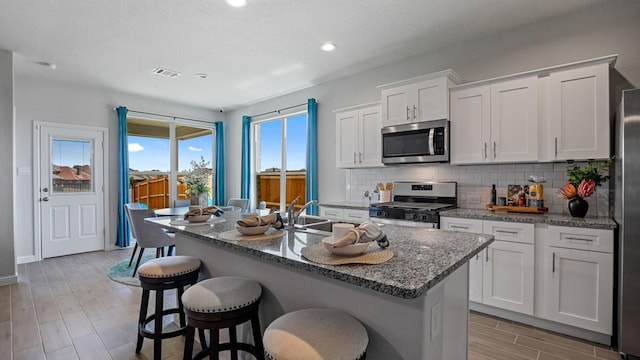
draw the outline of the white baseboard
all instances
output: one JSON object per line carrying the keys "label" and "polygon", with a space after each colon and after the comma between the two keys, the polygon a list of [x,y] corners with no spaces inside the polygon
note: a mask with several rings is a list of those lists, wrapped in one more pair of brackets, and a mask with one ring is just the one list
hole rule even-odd
{"label": "white baseboard", "polygon": [[22,256],[17,258],[17,264],[21,264],[34,262],[39,261],[35,255],[30,255],[26,256]]}
{"label": "white baseboard", "polygon": [[8,285],[17,283],[18,282],[18,278],[17,275],[11,275],[13,276],[8,276],[0,278],[0,286]]}

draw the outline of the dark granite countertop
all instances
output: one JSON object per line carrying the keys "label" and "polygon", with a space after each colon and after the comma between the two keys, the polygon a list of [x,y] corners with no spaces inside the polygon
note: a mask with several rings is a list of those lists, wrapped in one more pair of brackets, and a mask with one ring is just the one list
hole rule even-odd
{"label": "dark granite countertop", "polygon": [[529,223],[543,223],[553,225],[576,227],[611,230],[615,229],[617,225],[614,220],[609,217],[593,217],[577,218],[562,214],[540,214],[500,212],[481,209],[466,209],[458,208],[441,212],[440,215],[446,217],[463,218],[498,221]]}
{"label": "dark granite countertop", "polygon": [[303,247],[320,243],[326,235],[287,230],[280,239],[259,241],[254,240],[244,241],[221,240],[217,234],[234,228],[236,219],[230,218],[225,222],[214,224],[175,226],[170,224],[171,218],[153,218],[147,220],[178,233],[211,243],[211,247],[221,247],[240,252],[290,267],[294,271],[308,271],[325,277],[334,279],[402,298],[416,298],[426,294],[428,289],[433,287],[491,243],[494,236],[449,231],[385,225],[383,229],[390,243],[389,249],[394,252],[394,257],[386,263],[375,265],[349,265],[333,266],[314,263],[307,260],[300,255],[300,251]]}

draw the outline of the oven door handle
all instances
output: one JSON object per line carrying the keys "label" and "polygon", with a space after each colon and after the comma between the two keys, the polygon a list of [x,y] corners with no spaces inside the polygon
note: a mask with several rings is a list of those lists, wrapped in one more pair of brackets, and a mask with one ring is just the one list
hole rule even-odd
{"label": "oven door handle", "polygon": [[434,141],[435,129],[433,128],[432,127],[429,131],[428,143],[429,147],[429,155],[435,155],[435,146]]}

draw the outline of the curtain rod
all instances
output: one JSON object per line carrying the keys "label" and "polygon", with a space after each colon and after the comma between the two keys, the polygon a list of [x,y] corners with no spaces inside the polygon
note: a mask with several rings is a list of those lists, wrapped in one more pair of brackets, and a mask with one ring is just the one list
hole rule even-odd
{"label": "curtain rod", "polygon": [[[174,116],[163,114],[154,113],[135,110],[129,109],[126,110],[130,112],[141,114],[158,116],[171,118],[175,120],[176,119],[180,119],[199,122],[210,124],[216,123],[214,122],[196,119]],[[117,107],[114,107],[113,110],[117,110]]]}
{"label": "curtain rod", "polygon": [[279,114],[282,111],[291,109],[305,105],[307,105],[306,101],[305,103],[303,103],[287,107],[271,111],[251,116],[253,118],[270,114],[277,113]]}

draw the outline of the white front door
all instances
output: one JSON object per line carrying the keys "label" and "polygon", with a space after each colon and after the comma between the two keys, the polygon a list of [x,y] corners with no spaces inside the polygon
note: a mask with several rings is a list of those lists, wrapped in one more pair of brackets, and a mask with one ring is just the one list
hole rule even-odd
{"label": "white front door", "polygon": [[105,249],[104,188],[103,184],[105,163],[103,144],[105,133],[100,130],[87,129],[75,127],[64,127],[39,125],[40,142],[38,188],[39,193],[36,198],[39,205],[42,258],[46,258]]}

